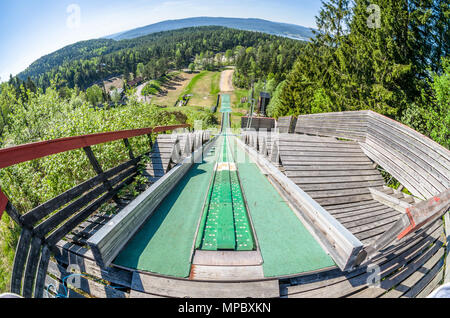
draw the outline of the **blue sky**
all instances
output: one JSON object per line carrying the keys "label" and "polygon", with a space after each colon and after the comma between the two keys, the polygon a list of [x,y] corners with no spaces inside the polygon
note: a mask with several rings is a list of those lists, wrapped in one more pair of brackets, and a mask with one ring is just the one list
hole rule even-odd
{"label": "blue sky", "polygon": [[176,19],[201,16],[226,17],[260,18],[278,22],[292,23],[308,27],[315,27],[315,16],[319,11],[321,4],[321,0],[163,0],[0,0],[0,75],[1,81],[7,80],[10,74],[16,75],[38,58],[77,41],[92,39],[170,19]]}

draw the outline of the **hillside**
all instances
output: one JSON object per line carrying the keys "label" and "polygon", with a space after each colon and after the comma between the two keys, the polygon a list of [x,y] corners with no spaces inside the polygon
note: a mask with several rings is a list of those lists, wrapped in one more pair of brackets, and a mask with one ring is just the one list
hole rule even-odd
{"label": "hillside", "polygon": [[[18,75],[21,80],[25,80],[29,77],[35,82],[38,87],[45,88],[50,86],[52,81],[57,80],[58,87],[67,86],[71,88],[77,86],[83,90],[96,82],[112,76],[142,73],[138,71],[139,63],[141,72],[146,67],[148,77],[155,78],[163,74],[170,69],[186,68],[195,58],[213,60],[216,54],[230,50],[234,51],[239,46],[245,47],[264,46],[267,51],[272,43],[274,48],[282,46],[285,50],[292,51],[289,58],[284,60],[292,64],[298,50],[305,42],[258,32],[245,31],[217,26],[204,26],[169,31],[159,32],[136,38],[116,41],[111,39],[100,39],[81,42],[71,45],[39,59],[23,72]],[[269,66],[279,64],[274,60]],[[277,59],[276,55],[270,57]],[[287,53],[283,51],[287,57]]]}
{"label": "hillside", "polygon": [[120,40],[131,39],[162,31],[168,31],[177,29],[201,26],[219,26],[243,30],[261,32],[274,35],[288,37],[294,39],[307,41],[314,36],[312,29],[292,24],[280,23],[259,19],[226,18],[220,17],[198,17],[194,18],[190,18],[177,20],[169,20],[153,24],[139,28],[104,37],[107,39]]}

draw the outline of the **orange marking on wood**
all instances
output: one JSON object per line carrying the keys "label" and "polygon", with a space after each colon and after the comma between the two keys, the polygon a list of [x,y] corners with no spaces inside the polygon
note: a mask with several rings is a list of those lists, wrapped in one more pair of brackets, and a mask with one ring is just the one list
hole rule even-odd
{"label": "orange marking on wood", "polygon": [[398,241],[410,233],[415,229],[416,225],[413,217],[412,217],[410,208],[406,208],[406,214],[407,214],[410,221],[410,225],[403,231],[397,236]]}

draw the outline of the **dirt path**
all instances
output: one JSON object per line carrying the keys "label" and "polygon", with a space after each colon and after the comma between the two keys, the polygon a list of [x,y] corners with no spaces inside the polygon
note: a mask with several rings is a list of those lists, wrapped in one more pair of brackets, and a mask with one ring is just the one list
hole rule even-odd
{"label": "dirt path", "polygon": [[142,92],[143,88],[150,82],[146,82],[138,86],[136,91],[136,95],[138,99],[138,101],[142,102],[146,101],[146,99],[143,95],[142,97]]}
{"label": "dirt path", "polygon": [[230,69],[232,70],[226,70],[222,72],[221,77],[220,84],[220,88],[221,92],[233,92],[234,90],[233,83],[232,85],[232,80],[234,72],[234,69]]}

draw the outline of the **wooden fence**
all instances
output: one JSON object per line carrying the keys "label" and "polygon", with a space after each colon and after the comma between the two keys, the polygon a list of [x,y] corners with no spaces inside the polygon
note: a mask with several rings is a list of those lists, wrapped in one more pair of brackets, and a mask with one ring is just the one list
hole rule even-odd
{"label": "wooden fence", "polygon": [[[83,148],[91,164],[98,175],[67,191],[26,213],[21,215],[4,194],[0,190],[0,205],[1,211],[5,210],[14,221],[21,226],[22,230],[16,250],[11,281],[11,292],[28,297],[42,297],[44,284],[50,257],[51,251],[57,252],[56,244],[70,232],[105,203],[114,198],[124,186],[131,183],[138,174],[137,165],[144,155],[148,154],[153,146],[152,135],[189,127],[189,125],[170,126],[111,132],[65,138],[22,145],[0,150],[0,168],[6,167],[60,153]],[[103,171],[92,150],[92,146],[122,139],[131,159],[107,171]],[[149,137],[149,152],[135,157],[128,139],[145,135]]]}
{"label": "wooden fence", "polygon": [[430,139],[410,128],[389,118],[372,111],[359,111],[355,112],[329,113],[299,116],[295,132],[305,134],[334,137],[358,141],[366,155],[379,165],[401,183],[415,196],[422,199],[429,199],[443,192],[450,187],[450,151]]}

